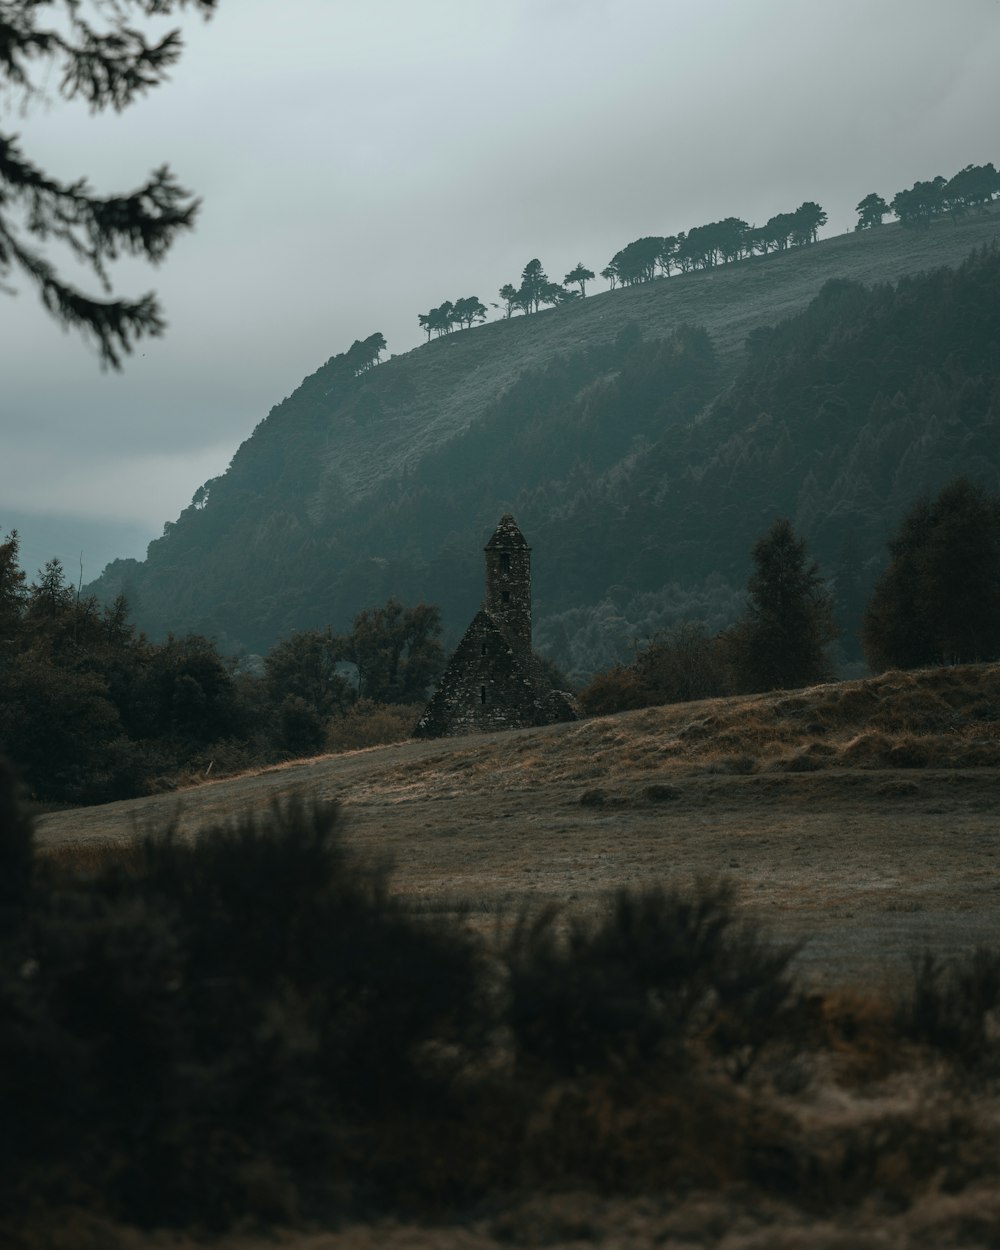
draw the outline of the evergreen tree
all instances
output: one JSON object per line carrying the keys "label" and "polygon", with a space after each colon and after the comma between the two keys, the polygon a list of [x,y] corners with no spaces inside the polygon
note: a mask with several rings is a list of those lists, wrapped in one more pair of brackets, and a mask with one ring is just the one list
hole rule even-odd
{"label": "evergreen tree", "polygon": [[519,300],[526,312],[531,311],[537,312],[550,282],[542,267],[540,260],[535,258],[529,261],[522,272],[520,288],[518,294]]}
{"label": "evergreen tree", "polygon": [[753,547],[754,572],[748,583],[749,599],[744,617],[730,630],[726,640],[738,687],[749,692],[798,687],[829,679],[833,673],[826,649],[838,633],[833,621],[831,602],[816,562],[807,563],[806,542],[796,536],[788,519],[779,519]]}
{"label": "evergreen tree", "polygon": [[656,260],[662,276],[670,276],[677,252],[679,243],[678,236],[666,236],[661,241],[661,246]]}
{"label": "evergreen tree", "polygon": [[806,201],[791,215],[794,221],[793,231],[797,245],[812,243],[816,242],[818,235],[818,229],[827,223],[828,217],[826,212],[818,203],[811,201]]}
{"label": "evergreen tree", "polygon": [[[134,300],[91,297],[63,280],[41,246],[56,239],[110,291],[107,264],[123,255],[143,257],[153,263],[161,261],[179,232],[192,227],[198,204],[164,166],[154,171],[143,185],[130,193],[103,197],[94,194],[83,177],[67,182],[51,176],[24,156],[15,136],[0,133],[0,291],[12,270],[19,270],[39,291],[45,308],[60,322],[95,338],[102,362],[118,369],[139,338],[159,335],[166,326],[153,293]],[[182,42],[176,29],[152,43],[128,21],[128,9],[150,16],[168,14],[190,3],[207,15],[215,9],[217,0],[85,0],[12,0],[0,6],[0,75],[11,98],[20,95],[22,106],[47,93],[55,80],[64,99],[81,98],[92,111],[120,110],[163,81],[180,56]]]}
{"label": "evergreen tree", "polygon": [[585,297],[585,286],[587,281],[593,280],[595,276],[594,272],[585,267],[583,262],[578,262],[576,266],[568,273],[565,276],[563,281],[565,285],[574,284],[578,284],[581,298]]}
{"label": "evergreen tree", "polygon": [[19,536],[16,530],[12,530],[0,544],[0,641],[7,639],[15,633],[27,600],[26,577],[19,564]]}
{"label": "evergreen tree", "polygon": [[874,670],[990,660],[1000,657],[1000,496],[990,495],[961,475],[945,487],[934,500],[920,499],[904,519],[896,537],[889,543],[890,563],[874,591],[863,621],[862,636],[866,657]]}
{"label": "evergreen tree", "polygon": [[950,212],[959,217],[972,208],[983,208],[992,201],[1000,189],[1000,176],[991,162],[983,166],[968,165],[951,178],[944,189],[944,197]]}
{"label": "evergreen tree", "polygon": [[943,177],[939,175],[930,180],[917,181],[911,189],[896,192],[889,207],[903,226],[926,228],[932,219],[944,211],[945,203],[944,194],[947,183]]}
{"label": "evergreen tree", "polygon": [[858,203],[855,211],[860,215],[854,230],[858,231],[883,225],[883,218],[890,213],[890,209],[884,198],[876,193],[871,193]]}

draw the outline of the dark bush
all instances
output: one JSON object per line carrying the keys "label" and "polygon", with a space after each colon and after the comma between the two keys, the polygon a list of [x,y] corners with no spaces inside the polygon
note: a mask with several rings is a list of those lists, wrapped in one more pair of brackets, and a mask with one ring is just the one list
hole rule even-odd
{"label": "dark bush", "polygon": [[325,734],[325,722],[314,706],[297,695],[289,695],[284,698],[278,710],[278,722],[276,739],[279,746],[293,755],[317,754],[322,748]]}
{"label": "dark bush", "polygon": [[701,622],[685,621],[675,628],[656,635],[645,648],[638,653],[634,665],[639,684],[647,694],[649,703],[658,704],[693,701],[732,693],[733,683],[720,638],[710,636]]}
{"label": "dark bush", "polygon": [[780,1025],[781,1014],[790,1003],[792,989],[787,970],[794,950],[770,946],[737,924],[729,885],[703,886],[688,895],[656,889],[617,895],[606,918],[592,922],[569,916],[560,928],[560,912],[552,907],[533,916],[522,912],[503,953],[508,975],[507,1018],[522,1061],[541,1065],[567,1076],[616,1062],[646,1061],[659,1054],[682,1066],[688,1061],[687,1047],[696,1034],[734,1050],[757,1049]]}
{"label": "dark bush", "polygon": [[648,706],[649,701],[637,678],[634,667],[616,664],[612,669],[596,675],[579,694],[580,706],[586,715],[596,716],[607,715]]}
{"label": "dark bush", "polygon": [[[336,835],[336,812],[293,803],[262,819],[211,829],[189,844],[172,833],[143,840],[127,865],[112,863],[86,876],[44,862],[36,876],[34,907],[0,949],[0,1123],[19,1126],[17,1134],[0,1133],[0,1201],[27,1183],[60,1199],[88,1202],[138,1223],[226,1223],[253,1208],[252,1179],[264,1169],[297,1200],[314,1188],[329,1192],[339,1162],[387,1118],[449,1114],[448,1081],[479,1035],[476,948],[455,925],[412,915],[387,893],[385,871],[350,861]],[[345,1192],[355,1201],[365,1171],[355,1156]],[[448,1060],[426,1056],[428,1044],[450,1047]]]}
{"label": "dark bush", "polygon": [[981,947],[965,958],[946,961],[926,951],[912,961],[910,989],[896,1006],[895,1025],[905,1037],[933,1047],[966,1066],[994,1066],[1000,1057],[1000,1050],[989,1019],[1000,1010],[1000,952]]}
{"label": "dark bush", "polygon": [[7,760],[0,756],[0,935],[6,922],[4,918],[24,904],[27,898],[32,866],[33,838],[31,821],[18,800],[19,781],[14,770]]}
{"label": "dark bush", "polygon": [[[822,1036],[822,997],[802,1000],[788,979],[792,949],[768,944],[757,927],[740,922],[729,885],[618,894],[598,918],[524,913],[490,960],[452,914],[435,919],[392,896],[384,869],[350,855],[338,836],[336,811],[296,802],[183,841],[174,830],[135,841],[126,855],[41,857],[32,865],[30,826],[16,807],[10,773],[0,775],[0,1027],[0,1206],[72,1229],[85,1218],[215,1229],[252,1219],[275,1223],[399,1213],[433,1218],[545,1188],[601,1194],[670,1193],[743,1184],[765,1196],[806,1194],[830,1204],[871,1191],[866,1167],[880,1167],[879,1184],[902,1200],[947,1159],[939,1131],[920,1130],[896,1164],[877,1149],[908,1138],[904,1130],[840,1133],[809,1151],[800,1119],[766,1095],[770,1078],[786,1097],[812,1079],[805,1027]],[[915,969],[913,992],[877,1038],[911,1037],[971,1066],[996,1053],[993,1029],[1000,995],[1000,955],[981,951],[969,960],[942,965],[928,955]],[[985,1157],[985,1128],[964,1153]],[[32,1246],[53,1244],[34,1232]]]}
{"label": "dark bush", "polygon": [[618,665],[603,673],[597,674],[579,696],[582,708],[589,715],[605,715],[647,706],[690,701],[732,693],[732,682],[722,642],[709,635],[701,623],[687,621],[672,629],[659,633],[637,652],[634,661],[628,665]]}

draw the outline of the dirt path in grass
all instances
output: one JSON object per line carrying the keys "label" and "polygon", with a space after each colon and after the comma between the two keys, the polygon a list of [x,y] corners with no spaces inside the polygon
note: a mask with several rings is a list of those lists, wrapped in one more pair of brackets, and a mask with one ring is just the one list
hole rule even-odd
{"label": "dirt path in grass", "polygon": [[43,848],[125,841],[174,821],[185,835],[294,795],[342,804],[345,838],[363,853],[392,861],[394,889],[437,910],[467,902],[473,923],[489,932],[525,900],[598,908],[611,889],[725,876],[735,881],[743,906],[766,921],[776,936],[804,942],[800,964],[814,976],[834,980],[895,973],[913,950],[928,945],[947,953],[984,943],[1000,946],[1000,768],[858,768],[844,765],[859,742],[855,726],[845,726],[840,756],[835,733],[824,737],[822,763],[798,772],[807,735],[772,743],[755,757],[721,755],[705,724],[732,743],[732,717],[739,716],[744,740],[763,740],[759,717],[778,705],[759,698],[658,708],[575,724],[471,738],[405,743],[304,762],[171,794],[46,815],[37,824]]}

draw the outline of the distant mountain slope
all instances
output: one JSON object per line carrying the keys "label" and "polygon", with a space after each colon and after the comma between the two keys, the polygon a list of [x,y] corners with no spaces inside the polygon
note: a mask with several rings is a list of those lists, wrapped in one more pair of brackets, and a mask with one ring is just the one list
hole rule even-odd
{"label": "distant mountain slope", "polygon": [[[450,632],[461,629],[481,593],[478,547],[501,511],[513,509],[536,549],[536,602],[540,636],[563,661],[582,673],[620,649],[627,633],[690,610],[722,618],[735,604],[750,542],[776,506],[794,513],[810,534],[834,497],[826,480],[811,489],[812,513],[793,488],[814,467],[783,451],[785,432],[749,416],[788,350],[807,360],[817,345],[779,334],[754,336],[755,357],[741,367],[746,336],[803,309],[830,278],[878,283],[963,258],[973,247],[996,238],[999,218],[991,215],[912,232],[890,225],[777,255],[591,297],[549,312],[498,322],[440,338],[352,380],[329,361],[275,408],[237,452],[229,469],[150,546],[146,562],[116,561],[91,588],[104,598],[124,589],[142,626],[154,634],[197,628],[230,643],[263,650],[281,632],[324,624],[344,627],[360,608],[394,595],[441,602]],[[861,566],[879,559],[873,547],[911,487],[902,479],[891,501],[872,486],[871,525],[852,528]],[[713,464],[731,453],[753,465],[743,479]],[[837,317],[861,315],[861,305],[834,301]],[[849,357],[832,353],[830,369],[850,369]],[[833,560],[838,553],[826,542],[820,555]],[[695,488],[708,471],[712,490]],[[819,476],[842,464],[834,456]]]}

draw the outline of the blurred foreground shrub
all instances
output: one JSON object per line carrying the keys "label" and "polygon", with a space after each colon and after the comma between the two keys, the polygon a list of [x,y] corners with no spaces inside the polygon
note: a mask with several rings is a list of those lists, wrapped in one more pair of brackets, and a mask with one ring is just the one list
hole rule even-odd
{"label": "blurred foreground shrub", "polygon": [[[822,1009],[822,996],[803,996],[789,976],[793,950],[769,944],[738,912],[728,885],[618,894],[598,916],[525,910],[491,949],[471,934],[459,912],[432,914],[390,894],[385,869],[350,855],[339,837],[336,810],[294,803],[182,840],[172,829],[96,855],[37,856],[8,771],[0,771],[0,1212],[17,1212],[4,1226],[4,1246],[48,1247],[52,1228],[74,1228],[80,1213],[147,1226],[225,1227],[249,1221],[282,1224],[396,1212],[459,1213],[500,1196],[552,1188],[608,1194],[686,1192],[730,1186],[826,1208],[864,1199],[888,1129],[880,1123],[810,1135],[810,1117],[791,1114],[786,1099],[841,1053],[864,1054],[866,1024]],[[911,997],[879,1025],[881,1054],[955,1058],[955,1077],[976,1058],[978,1082],[993,1071],[1000,958],[983,951],[967,963],[918,965]],[[892,1142],[912,1143],[886,1173],[895,1202],[922,1191],[948,1151],[940,1126],[895,1113]],[[992,1155],[974,1115],[956,1113],[969,1177]]]}
{"label": "blurred foreground shrub", "polygon": [[508,1019],[521,1057],[567,1075],[666,1056],[674,1067],[691,1065],[691,1043],[724,1051],[743,1074],[762,1044],[788,1026],[797,1001],[788,970],[796,948],[769,946],[737,919],[731,887],[722,883],[683,893],[654,888],[638,893],[620,891],[602,920],[570,917],[561,925],[558,909],[522,914],[503,952],[509,971]]}
{"label": "blurred foreground shrub", "polygon": [[385,871],[349,860],[336,833],[336,810],[294,803],[183,842],[173,831],[141,840],[127,867],[114,858],[85,874],[40,859],[30,894],[22,883],[24,833],[7,804],[1,842],[12,886],[0,905],[0,1198],[12,1202],[25,1187],[39,1199],[82,1201],[138,1223],[227,1223],[257,1208],[262,1170],[270,1177],[266,1191],[294,1195],[277,1213],[285,1219],[312,1184],[329,1186],[361,1120],[421,1114],[441,1101],[442,1066],[422,1062],[421,1046],[466,1041],[477,1033],[478,951],[461,933],[433,918],[414,919],[387,893]]}

